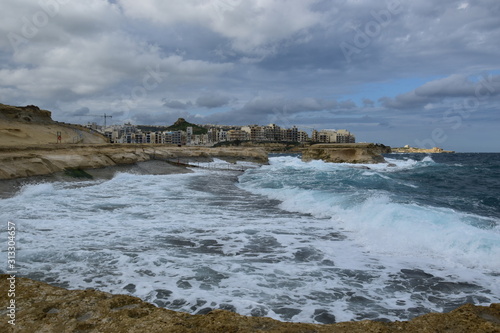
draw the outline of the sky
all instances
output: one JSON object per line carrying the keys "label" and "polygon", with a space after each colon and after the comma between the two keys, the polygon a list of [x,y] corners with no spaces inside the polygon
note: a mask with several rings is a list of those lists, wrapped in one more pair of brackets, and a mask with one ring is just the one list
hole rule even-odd
{"label": "sky", "polygon": [[309,132],[313,129],[347,129],[355,134],[358,142],[376,142],[396,147],[406,145],[425,148],[438,147],[464,152],[500,152],[500,0],[441,1],[427,0],[168,0],[0,0],[2,11],[0,22],[0,103],[19,106],[32,104],[51,111],[54,120],[74,123],[103,122],[102,114],[111,115],[106,124],[169,125],[180,117],[197,124],[242,125],[275,123],[283,127],[296,126]]}

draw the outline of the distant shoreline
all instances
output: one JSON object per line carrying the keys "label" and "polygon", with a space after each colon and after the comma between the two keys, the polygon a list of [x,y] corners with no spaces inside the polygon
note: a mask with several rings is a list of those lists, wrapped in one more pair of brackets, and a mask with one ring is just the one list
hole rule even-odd
{"label": "distant shoreline", "polygon": [[441,149],[443,148],[435,147],[430,149],[420,148],[405,146],[406,147],[401,147],[391,148],[391,152],[394,153],[455,153],[455,151],[447,150]]}

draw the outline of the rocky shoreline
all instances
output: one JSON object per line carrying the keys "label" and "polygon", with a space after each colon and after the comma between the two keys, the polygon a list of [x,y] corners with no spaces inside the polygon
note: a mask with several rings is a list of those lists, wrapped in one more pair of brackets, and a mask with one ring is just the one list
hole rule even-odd
{"label": "rocky shoreline", "polygon": [[69,169],[95,169],[113,166],[128,165],[151,160],[167,161],[188,160],[202,158],[207,159],[220,158],[231,162],[240,161],[250,161],[258,163],[268,163],[268,156],[265,150],[258,148],[239,148],[227,147],[219,148],[154,145],[136,145],[114,144],[90,145],[61,145],[53,144],[51,145],[0,147],[0,180],[49,175]]}
{"label": "rocky shoreline", "polygon": [[160,308],[132,296],[116,295],[94,290],[68,290],[25,278],[0,275],[0,295],[7,295],[13,287],[16,294],[9,299],[14,301],[10,309],[6,308],[9,298],[2,296],[0,331],[5,332],[29,333],[34,332],[98,332],[102,333],[129,332],[250,332],[350,332],[463,332],[500,332],[500,304],[493,304],[488,307],[467,304],[449,313],[441,314],[429,314],[418,317],[406,322],[381,322],[371,321],[347,322],[325,325],[282,322],[264,317],[248,317],[224,310],[215,310],[203,315],[192,315]]}

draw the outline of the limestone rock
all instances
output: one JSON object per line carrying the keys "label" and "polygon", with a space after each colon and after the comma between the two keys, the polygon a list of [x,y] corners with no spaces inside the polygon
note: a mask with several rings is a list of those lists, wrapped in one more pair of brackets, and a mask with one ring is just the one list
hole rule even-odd
{"label": "limestone rock", "polygon": [[131,164],[151,160],[171,160],[179,158],[187,159],[200,158],[211,159],[215,157],[225,159],[233,162],[239,160],[253,161],[259,163],[267,163],[268,159],[267,153],[262,149],[257,148],[231,147],[220,148],[192,147],[186,146],[182,147],[163,145],[138,145],[116,144],[94,145],[57,145],[52,145],[7,147],[0,147],[0,179],[10,179],[52,174],[69,168],[76,169],[92,169],[120,165]]}
{"label": "limestone rock", "polygon": [[384,153],[390,153],[391,148],[380,144],[367,143],[367,144],[358,143],[360,144],[319,144],[313,145],[304,150],[302,156],[302,161],[321,160],[326,162],[341,163],[382,163],[386,161],[382,155]]}

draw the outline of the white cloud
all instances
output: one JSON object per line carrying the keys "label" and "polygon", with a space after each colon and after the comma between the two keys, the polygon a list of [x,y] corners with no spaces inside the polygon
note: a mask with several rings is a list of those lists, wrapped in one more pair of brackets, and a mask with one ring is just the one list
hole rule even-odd
{"label": "white cloud", "polygon": [[161,25],[168,26],[178,23],[194,23],[210,29],[224,37],[230,39],[235,50],[246,53],[255,54],[264,54],[273,49],[270,44],[291,38],[298,33],[317,24],[321,17],[321,13],[311,11],[309,7],[316,1],[312,0],[257,0],[253,1],[231,0],[196,0],[174,1],[148,0],[139,1],[129,0],[119,0],[120,4],[127,16],[138,19],[149,20]]}

